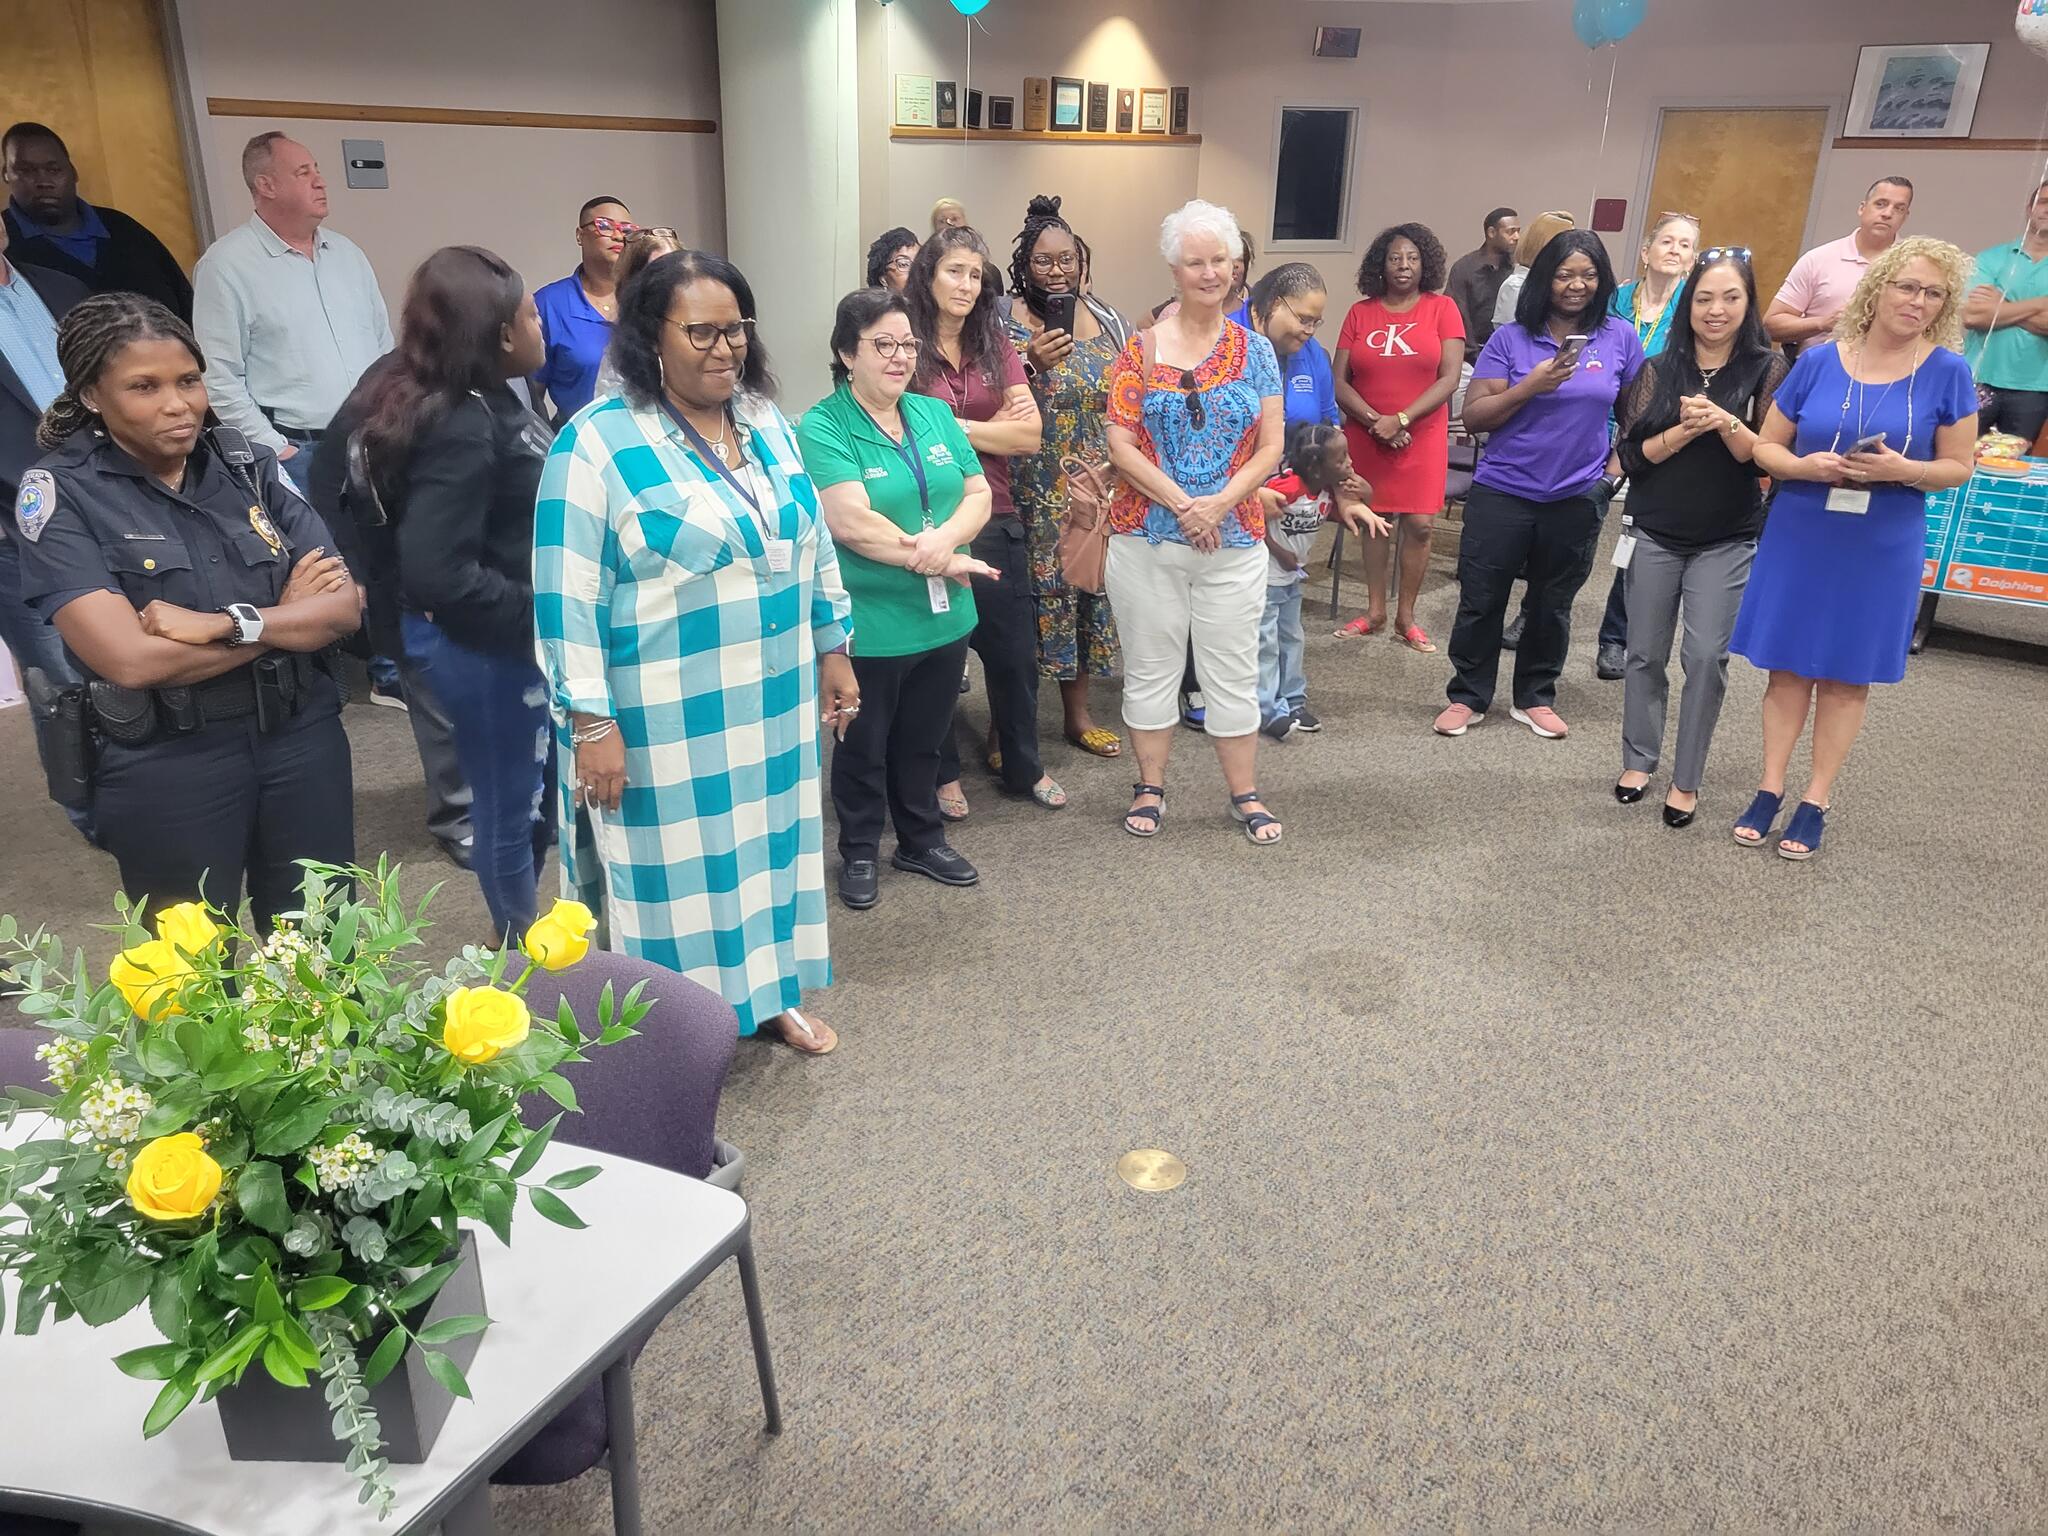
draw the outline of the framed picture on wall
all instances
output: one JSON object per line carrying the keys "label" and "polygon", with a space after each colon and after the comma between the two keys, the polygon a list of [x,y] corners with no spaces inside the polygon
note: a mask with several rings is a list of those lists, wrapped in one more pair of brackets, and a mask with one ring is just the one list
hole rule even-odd
{"label": "framed picture on wall", "polygon": [[1850,137],[1969,137],[1990,46],[1987,42],[1947,45],[1878,45],[1861,47],[1844,133]]}
{"label": "framed picture on wall", "polygon": [[1092,82],[1088,85],[1086,127],[1089,133],[1105,133],[1109,131],[1110,91],[1108,83]]}
{"label": "framed picture on wall", "polygon": [[1116,95],[1115,131],[1120,134],[1128,134],[1135,131],[1135,109],[1136,91],[1132,88],[1117,88]]}
{"label": "framed picture on wall", "polygon": [[1139,111],[1138,132],[1163,134],[1167,131],[1168,91],[1163,88],[1145,88],[1139,92]]}
{"label": "framed picture on wall", "polygon": [[1050,127],[1054,132],[1078,132],[1083,128],[1086,91],[1086,82],[1076,77],[1052,77]]}
{"label": "framed picture on wall", "polygon": [[1189,131],[1190,107],[1190,87],[1171,87],[1169,114],[1169,132],[1174,135],[1186,135]]}
{"label": "framed picture on wall", "polygon": [[899,74],[895,76],[894,109],[894,125],[900,127],[935,127],[935,80],[929,76]]}
{"label": "framed picture on wall", "polygon": [[992,95],[987,98],[988,126],[991,131],[1015,131],[1016,97],[1001,95]]}

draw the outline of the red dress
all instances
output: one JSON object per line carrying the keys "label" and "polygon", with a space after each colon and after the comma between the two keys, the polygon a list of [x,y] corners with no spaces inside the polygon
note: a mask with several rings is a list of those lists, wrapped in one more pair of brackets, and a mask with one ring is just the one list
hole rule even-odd
{"label": "red dress", "polygon": [[[1411,310],[1393,314],[1377,299],[1359,300],[1348,312],[1336,344],[1339,351],[1348,351],[1349,383],[1375,411],[1395,414],[1429,389],[1441,370],[1443,342],[1467,335],[1457,303],[1442,294],[1423,293]],[[1372,509],[1379,514],[1435,514],[1443,509],[1448,469],[1449,402],[1411,422],[1409,447],[1397,450],[1383,445],[1361,424],[1346,417],[1344,426],[1355,470],[1373,486]]]}

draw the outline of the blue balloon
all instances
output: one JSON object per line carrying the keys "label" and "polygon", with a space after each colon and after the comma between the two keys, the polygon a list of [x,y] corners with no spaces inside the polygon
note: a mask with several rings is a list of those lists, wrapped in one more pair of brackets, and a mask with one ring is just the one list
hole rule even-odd
{"label": "blue balloon", "polygon": [[1581,42],[1590,49],[1597,49],[1606,39],[1601,29],[1600,18],[1601,0],[1576,0],[1572,18],[1573,30]]}
{"label": "blue balloon", "polygon": [[956,11],[964,16],[973,16],[987,7],[991,0],[951,0],[951,4]]}
{"label": "blue balloon", "polygon": [[1599,26],[1606,42],[1617,43],[1628,36],[1641,24],[1645,14],[1646,0],[1600,0]]}

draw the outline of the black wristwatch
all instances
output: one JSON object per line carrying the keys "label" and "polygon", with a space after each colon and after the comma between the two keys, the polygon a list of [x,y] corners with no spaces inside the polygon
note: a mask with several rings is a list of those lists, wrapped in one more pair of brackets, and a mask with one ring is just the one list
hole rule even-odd
{"label": "black wristwatch", "polygon": [[252,605],[245,603],[229,604],[220,611],[231,620],[231,632],[225,643],[231,648],[254,643],[260,640],[265,626],[260,611]]}
{"label": "black wristwatch", "polygon": [[1611,503],[1619,491],[1624,482],[1625,477],[1611,477],[1603,475],[1596,483],[1597,488],[1602,494],[1604,502]]}

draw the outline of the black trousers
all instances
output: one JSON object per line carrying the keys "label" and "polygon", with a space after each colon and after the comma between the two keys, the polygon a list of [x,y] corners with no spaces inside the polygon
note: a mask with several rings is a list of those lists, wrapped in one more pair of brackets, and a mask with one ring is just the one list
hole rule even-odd
{"label": "black trousers", "polygon": [[2038,438],[2048,417],[2048,392],[2008,389],[2003,387],[1979,385],[1979,394],[1986,407],[1980,412],[1979,431],[2002,431],[2027,439],[2030,444]]}
{"label": "black trousers", "polygon": [[1502,634],[1512,583],[1526,574],[1525,626],[1513,669],[1513,702],[1520,709],[1551,706],[1569,648],[1571,604],[1590,573],[1605,507],[1595,492],[1550,502],[1532,501],[1476,485],[1466,501],[1459,559],[1460,600],[1448,651],[1455,673],[1446,691],[1450,700],[1482,713],[1491,707],[1497,683]]}
{"label": "black trousers", "polygon": [[331,682],[322,677],[313,685],[321,696],[287,728],[266,737],[251,719],[214,725],[189,735],[161,739],[138,748],[106,745],[94,776],[94,815],[100,843],[118,862],[123,889],[132,898],[148,897],[152,909],[198,897],[231,914],[237,911],[245,879],[258,933],[267,933],[275,915],[299,907],[300,858],[344,865],[354,861],[352,765]]}
{"label": "black trousers", "polygon": [[[973,542],[971,553],[1000,573],[999,579],[971,578],[978,623],[969,638],[970,647],[982,658],[991,716],[1002,758],[1001,783],[1016,793],[1029,793],[1044,773],[1038,734],[1037,707],[1039,683],[1037,613],[1025,530],[1013,516],[993,520]],[[960,756],[955,732],[949,728],[942,744],[937,783],[952,783],[960,777]]]}
{"label": "black trousers", "polygon": [[885,819],[893,822],[900,847],[918,853],[946,842],[936,796],[942,742],[950,733],[969,641],[964,638],[933,650],[896,657],[852,657],[852,663],[860,689],[860,712],[833,754],[831,792],[839,824],[839,849],[843,859],[876,858]]}

